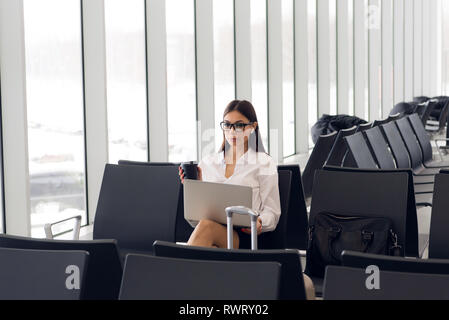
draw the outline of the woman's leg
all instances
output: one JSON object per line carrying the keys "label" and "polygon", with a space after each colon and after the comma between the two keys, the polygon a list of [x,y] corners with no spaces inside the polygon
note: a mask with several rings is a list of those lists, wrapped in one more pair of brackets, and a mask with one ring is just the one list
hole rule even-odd
{"label": "woman's leg", "polygon": [[309,300],[316,300],[315,291],[314,285],[311,279],[305,274],[303,274],[305,290],[306,294],[306,299]]}
{"label": "woman's leg", "polygon": [[[194,230],[188,242],[188,245],[203,247],[210,247],[227,248],[227,227],[220,224],[216,222],[209,220],[201,220]],[[239,248],[239,238],[237,232],[233,230],[233,238],[234,248]]]}

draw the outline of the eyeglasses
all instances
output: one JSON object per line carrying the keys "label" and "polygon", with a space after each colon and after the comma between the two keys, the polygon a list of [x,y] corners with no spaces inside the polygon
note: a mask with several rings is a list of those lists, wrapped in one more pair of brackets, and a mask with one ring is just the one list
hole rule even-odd
{"label": "eyeglasses", "polygon": [[242,132],[245,130],[246,126],[249,126],[253,124],[254,123],[236,123],[232,124],[228,122],[221,122],[220,125],[223,131],[230,131],[233,127],[236,132]]}

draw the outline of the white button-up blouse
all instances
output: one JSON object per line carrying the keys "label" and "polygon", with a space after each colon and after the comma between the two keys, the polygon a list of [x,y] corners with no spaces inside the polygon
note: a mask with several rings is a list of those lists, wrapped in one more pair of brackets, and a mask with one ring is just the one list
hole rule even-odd
{"label": "white button-up blouse", "polygon": [[262,232],[269,232],[275,230],[281,214],[277,166],[273,159],[268,154],[256,151],[250,148],[241,158],[237,160],[234,172],[230,178],[225,178],[226,166],[223,152],[213,154],[200,161],[199,166],[202,170],[202,175],[203,181],[230,184],[246,186],[252,187],[253,193],[252,199],[253,209],[259,213],[262,223]]}

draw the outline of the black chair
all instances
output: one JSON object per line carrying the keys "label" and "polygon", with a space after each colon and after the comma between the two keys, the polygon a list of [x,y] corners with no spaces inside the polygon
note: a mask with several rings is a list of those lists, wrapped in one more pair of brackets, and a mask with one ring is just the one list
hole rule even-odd
{"label": "black chair", "polygon": [[449,167],[449,162],[441,161],[433,161],[433,155],[432,148],[429,136],[419,118],[416,114],[414,114],[410,116],[409,115],[408,119],[415,135],[419,143],[422,153],[421,152],[423,165],[427,168],[440,168]]}
{"label": "black chair", "polygon": [[[315,182],[309,219],[309,225],[313,225],[315,217],[318,213],[327,212],[342,216],[388,217],[393,221],[394,229],[398,236],[398,242],[405,250],[406,256],[418,256],[418,233],[416,211],[413,195],[409,196],[408,174],[404,172],[384,172],[377,170],[363,170],[347,168],[329,167],[324,167],[323,170],[317,171],[315,178]],[[318,297],[322,291],[322,279],[312,278]]]}
{"label": "black chair", "polygon": [[391,120],[388,118],[380,120],[375,120],[372,127],[375,128],[373,127],[377,127],[385,124],[390,122]]}
{"label": "black chair", "polygon": [[194,229],[187,221],[184,217],[184,197],[183,184],[180,185],[177,212],[176,216],[175,237],[176,241],[179,242],[187,242],[191,235]]}
{"label": "black chair", "polygon": [[342,266],[354,268],[366,269],[368,267],[372,265],[378,266],[380,270],[387,271],[392,271],[412,273],[443,274],[449,274],[449,260],[437,259],[425,259],[407,258],[372,254],[350,251],[343,251],[341,256],[342,260]]}
{"label": "black chair", "polygon": [[218,249],[194,247],[159,241],[154,242],[154,254],[158,256],[185,259],[225,261],[236,261],[257,262],[266,261],[277,262],[281,264],[280,293],[281,300],[302,300],[306,299],[299,251],[290,249],[282,250],[258,250],[254,251],[241,249],[237,250]]}
{"label": "black chair", "polygon": [[118,165],[126,165],[145,166],[163,166],[161,167],[168,166],[179,166],[180,164],[181,163],[162,162],[143,162],[139,161],[123,160],[119,160],[118,163]]}
{"label": "black chair", "polygon": [[427,108],[428,104],[427,102],[423,103],[420,103],[412,102],[411,103],[414,107],[414,111],[412,112],[418,114],[420,118],[423,116]]}
{"label": "black chair", "polygon": [[422,103],[426,102],[430,100],[430,98],[426,96],[417,96],[419,97],[414,97],[413,101],[417,103]]}
{"label": "black chair", "polygon": [[[345,167],[356,168],[357,166],[355,159],[354,159],[352,154],[349,150],[349,148],[347,148],[347,151],[343,161],[343,165],[341,166]],[[357,129],[356,133],[359,132],[364,132],[367,130],[368,130],[373,127],[373,122],[371,122],[364,124],[360,124]]]}
{"label": "black chair", "polygon": [[425,109],[422,115],[421,116],[421,121],[424,126],[425,126],[431,114],[435,107],[438,102],[437,100],[429,100],[426,105]]}
{"label": "black chair", "polygon": [[369,123],[361,124],[359,125],[357,129],[357,132],[363,132],[367,130],[368,130],[373,127],[374,123],[372,122],[367,122]]}
{"label": "black chair", "polygon": [[288,170],[292,173],[290,197],[290,202],[288,208],[288,220],[286,224],[287,232],[286,244],[283,248],[288,248],[306,250],[308,245],[308,214],[305,199],[301,176],[301,171],[299,165],[280,165],[277,167],[281,170]]}
{"label": "black chair", "polygon": [[0,300],[79,300],[82,296],[84,288],[89,253],[85,251],[65,251],[43,250],[28,250],[22,249],[0,248]]}
{"label": "black chair", "polygon": [[[396,167],[394,160],[387,143],[378,126],[369,130],[365,132],[366,138],[370,146],[377,163],[380,169],[395,169]],[[433,184],[434,176],[413,176],[413,181],[416,187],[421,184]]]}
{"label": "black chair", "polygon": [[432,113],[431,112],[431,117],[434,117],[435,120],[428,120],[425,126],[426,131],[431,132],[429,133],[434,133],[442,131],[446,125],[449,109],[449,99],[446,97],[438,99],[437,97],[438,101]]}
{"label": "black chair", "polygon": [[289,221],[290,223],[289,214],[289,210],[291,187],[292,177],[292,173],[288,170],[278,170],[278,178],[279,190],[281,209],[281,214],[280,219],[276,228],[274,231],[265,233],[259,236],[258,243],[259,248],[264,249],[283,249],[287,247],[287,238],[288,234],[287,230]]}
{"label": "black chair", "polygon": [[[375,153],[367,144],[361,133],[359,133],[352,136],[346,138],[347,143],[349,148],[352,155],[356,161],[357,168],[362,169],[374,169],[378,168],[375,158],[373,156]],[[416,195],[416,204],[419,206],[431,206],[432,200],[433,184],[417,183],[411,191]],[[389,156],[388,149],[385,149],[381,155],[383,158],[378,157],[381,160],[387,161]],[[423,181],[421,177],[413,177],[413,174],[411,180],[414,184],[416,179],[421,178],[421,182]],[[386,147],[379,144],[377,145],[378,149]],[[393,170],[397,172],[396,170],[389,168],[386,170]],[[378,129],[377,127],[372,129]]]}
{"label": "black chair", "polygon": [[449,199],[448,195],[449,187],[449,171],[444,171],[442,170],[440,174],[436,175],[435,180],[435,190],[433,196],[433,205],[432,209],[429,242],[429,258],[442,259],[449,259],[449,235],[448,231],[449,223],[449,216],[448,212],[449,204]]}
{"label": "black chair", "polygon": [[361,269],[336,266],[328,266],[326,272],[325,279],[324,300],[432,300],[449,299],[449,275],[416,273],[397,272],[378,270],[379,284],[379,289],[369,290],[366,284],[370,275],[366,273],[366,269]]}
{"label": "black chair", "polygon": [[[181,184],[180,186],[178,202],[178,207],[176,219],[175,236],[177,242],[187,242],[194,229],[191,226],[184,218],[184,200],[183,185]],[[120,165],[131,165],[157,167],[179,167],[182,163],[160,162],[141,162],[125,160],[119,160],[118,163]]]}
{"label": "black chair", "polygon": [[435,96],[437,97],[432,97],[433,100],[437,100],[438,102],[437,106],[436,106],[431,114],[431,117],[438,119],[441,111],[445,105],[448,100],[449,100],[449,96]]}
{"label": "black chair", "polygon": [[390,115],[395,115],[399,113],[402,117],[402,115],[411,114],[415,111],[416,107],[416,105],[412,103],[402,102],[397,104],[393,107],[393,108],[390,113]]}
{"label": "black chair", "polygon": [[321,171],[317,172],[316,177],[317,188],[313,195],[309,222],[312,226],[315,216],[321,212],[328,212],[343,216],[352,215],[371,217],[389,217],[392,221],[398,237],[399,244],[405,248],[405,256],[418,257],[418,235],[416,207],[412,206],[413,202],[413,196],[409,197],[409,176],[405,171],[374,170],[331,167],[324,167]]}
{"label": "black chair", "polygon": [[279,263],[273,262],[232,262],[179,259],[130,254],[126,258],[123,280],[120,292],[120,300],[274,300],[279,299],[279,294],[281,267]]}
{"label": "black chair", "polygon": [[377,168],[375,161],[369,149],[362,132],[360,132],[345,138],[347,144],[350,152],[355,161],[356,167],[359,168],[369,169],[373,169]]}
{"label": "black chair", "polygon": [[[394,121],[381,126],[381,128],[386,138],[389,145],[391,151],[396,161],[397,168],[406,169],[412,168],[414,175],[423,176],[432,176],[436,175],[435,170],[425,170],[417,163],[413,166],[407,149],[403,139],[397,125],[396,126],[397,121]],[[415,158],[415,162],[420,162],[418,161]],[[428,177],[423,179],[429,179]],[[403,118],[398,121],[405,119]]]}
{"label": "black chair", "polygon": [[330,152],[328,157],[325,162],[325,165],[340,166],[342,165],[345,156],[348,150],[344,138],[353,134],[357,131],[358,126],[354,126],[348,129],[343,129],[339,131],[333,146]]}
{"label": "black chair", "polygon": [[442,110],[438,119],[438,127],[439,131],[443,130],[446,125],[446,123],[449,111],[449,99],[447,99],[443,102],[444,104]]}
{"label": "black chair", "polygon": [[[383,126],[383,125],[400,119],[404,117],[406,115],[402,113],[396,113],[398,114],[389,115],[387,119],[386,120],[382,120],[382,123],[378,123],[378,125],[377,126],[373,126],[373,128],[375,127],[379,127]],[[381,132],[382,134],[385,138],[386,141],[387,139],[383,130],[381,128]]]}
{"label": "black chair", "polygon": [[375,127],[366,131],[365,134],[366,138],[370,145],[374,155],[377,163],[380,169],[394,169],[396,168],[393,157],[388,148],[388,144],[385,140],[379,127]]}
{"label": "black chair", "polygon": [[122,277],[122,265],[118,254],[117,243],[115,240],[72,241],[50,240],[29,238],[7,235],[0,235],[0,248],[30,249],[34,250],[61,251],[67,250],[81,251],[85,251],[89,253],[88,267],[85,282],[82,299],[85,300],[114,300],[118,299],[119,290]]}
{"label": "black chair", "polygon": [[[378,168],[378,167],[372,154],[378,156],[367,144],[362,134],[363,133],[358,133],[346,138],[350,151],[354,158],[357,164],[357,168],[364,169],[374,169]],[[428,194],[433,192],[433,184],[417,184],[414,188],[414,194]],[[377,160],[379,164],[379,159],[381,160],[388,161],[388,157],[392,161],[391,155],[385,154],[389,150],[384,150],[383,154],[381,154]],[[375,131],[379,134],[378,138],[383,138],[379,131]],[[390,167],[389,167],[385,169],[395,169]],[[371,130],[379,129],[376,127]],[[380,156],[384,156],[382,159]]]}
{"label": "black chair", "polygon": [[112,165],[107,164],[105,170],[96,212],[93,234],[93,239],[116,239],[122,258],[129,252],[152,252],[152,243],[156,240],[176,241],[176,221],[178,214],[178,204],[181,183],[178,174],[178,166],[164,166],[160,167],[144,166]]}
{"label": "black chair", "polygon": [[410,159],[408,155],[407,150],[403,142],[399,132],[396,126],[395,122],[390,122],[385,124],[380,127],[385,138],[390,148],[392,154],[395,160],[397,168],[411,168]]}
{"label": "black chair", "polygon": [[408,119],[408,116],[395,122],[398,128],[410,157],[412,167],[414,172],[420,174],[436,175],[439,171],[439,168],[425,168],[423,162],[422,153],[419,144]]}
{"label": "black chair", "polygon": [[313,188],[314,177],[315,171],[321,169],[328,157],[337,136],[339,132],[334,132],[328,135],[323,135],[319,137],[317,142],[310,156],[307,164],[305,168],[302,176],[305,196],[307,198],[311,197]]}
{"label": "black chair", "polygon": [[[175,232],[176,241],[181,242],[186,242],[189,238],[194,229],[191,226],[184,218],[184,211],[183,188],[182,183],[180,186],[178,204],[178,212],[177,212]],[[118,163],[120,165],[148,166],[157,167],[179,167],[182,163],[162,162],[141,162],[125,160],[119,160]]]}
{"label": "black chair", "polygon": [[395,114],[389,115],[387,119],[388,119],[388,122],[390,122],[398,120],[403,117],[403,114],[399,113]]}
{"label": "black chair", "polygon": [[[325,167],[324,170],[343,172],[358,173],[392,174],[396,174],[400,173],[408,175],[407,192],[406,236],[406,246],[412,249],[405,252],[407,256],[415,257],[421,257],[426,249],[428,242],[428,237],[425,235],[418,235],[417,211],[417,207],[424,206],[432,206],[432,193],[420,194],[414,194],[414,186],[412,177],[413,175],[411,169],[394,169],[390,170],[368,169],[336,168],[338,167]],[[420,253],[417,256],[416,252]]]}

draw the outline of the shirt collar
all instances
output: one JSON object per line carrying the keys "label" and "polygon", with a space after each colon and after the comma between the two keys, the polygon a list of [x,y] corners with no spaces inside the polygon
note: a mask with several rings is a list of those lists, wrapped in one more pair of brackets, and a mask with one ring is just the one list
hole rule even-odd
{"label": "shirt collar", "polygon": [[[238,159],[236,165],[243,164],[241,163],[248,164],[254,164],[257,162],[258,156],[256,151],[251,148],[248,148],[248,150],[243,156]],[[219,164],[220,162],[222,166],[225,167],[226,165],[224,157],[224,151],[221,151],[219,154]]]}

